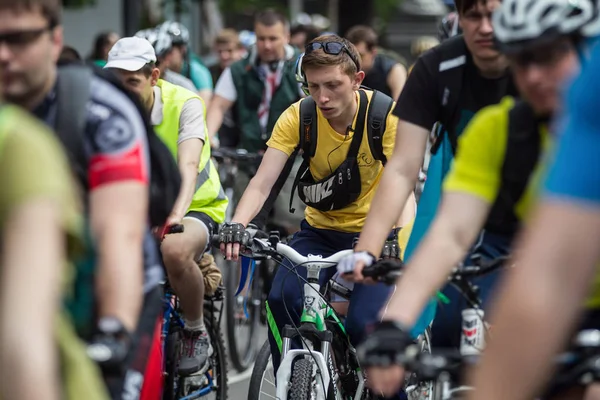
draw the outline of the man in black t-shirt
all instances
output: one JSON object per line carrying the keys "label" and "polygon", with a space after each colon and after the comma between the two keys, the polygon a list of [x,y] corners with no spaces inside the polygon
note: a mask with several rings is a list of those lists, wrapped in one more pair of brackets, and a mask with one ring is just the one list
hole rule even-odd
{"label": "man in black t-shirt", "polygon": [[[494,48],[491,12],[500,5],[499,0],[456,0],[463,35],[448,40],[421,56],[416,63],[399,98],[394,112],[399,118],[397,133],[398,137],[396,150],[387,164],[358,243],[355,249],[353,278],[359,282],[363,279],[361,271],[367,263],[364,253],[379,254],[394,220],[400,215],[402,206],[413,189],[422,163],[428,137],[434,123],[441,122],[449,133],[443,138],[441,150],[433,158],[439,168],[436,179],[427,180],[405,256],[409,258],[428,228],[436,213],[443,176],[449,168],[456,140],[474,114],[483,107],[496,103],[507,94],[516,95],[516,91],[507,70],[507,60]],[[439,329],[438,335],[433,334],[437,346],[451,346],[444,332],[460,329],[460,310],[438,310],[434,324],[434,330]],[[505,253],[510,240],[485,232],[477,243],[477,250],[486,258]],[[477,282],[481,289],[481,295],[485,302],[496,276],[486,276],[483,281]],[[415,326],[413,333],[419,333],[429,324],[430,316]],[[460,301],[451,301],[451,306],[460,307]],[[439,252],[442,258],[449,249]]]}
{"label": "man in black t-shirt", "polygon": [[358,25],[351,28],[346,34],[346,39],[353,43],[361,55],[362,69],[366,74],[362,84],[363,85],[375,90],[380,91],[390,96],[394,99],[398,99],[407,78],[407,71],[405,66],[393,58],[378,51],[378,37],[375,31],[369,26]]}

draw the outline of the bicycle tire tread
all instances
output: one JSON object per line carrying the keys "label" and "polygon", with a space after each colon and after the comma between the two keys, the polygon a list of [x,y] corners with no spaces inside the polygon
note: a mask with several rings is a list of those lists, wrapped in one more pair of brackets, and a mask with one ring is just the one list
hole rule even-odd
{"label": "bicycle tire tread", "polygon": [[288,394],[288,400],[309,400],[311,389],[313,382],[313,367],[312,360],[306,359],[299,359],[294,363],[290,383],[290,388]]}

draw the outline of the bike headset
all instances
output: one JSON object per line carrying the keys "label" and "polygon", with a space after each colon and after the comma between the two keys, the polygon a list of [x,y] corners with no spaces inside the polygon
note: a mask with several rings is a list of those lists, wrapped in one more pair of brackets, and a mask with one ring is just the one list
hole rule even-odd
{"label": "bike headset", "polygon": [[493,13],[492,20],[494,31],[494,40],[497,47],[503,54],[512,54],[525,52],[531,47],[550,43],[560,37],[572,37],[582,66],[588,58],[591,47],[597,43],[600,32],[600,23],[597,7],[594,0],[505,0],[499,8]]}
{"label": "bike headset", "polygon": [[459,18],[457,12],[451,12],[443,18],[438,27],[438,38],[441,42],[462,33],[462,30],[459,25]]}
{"label": "bike headset", "polygon": [[[345,159],[332,173],[316,182],[310,171],[309,164],[316,151],[316,134],[318,126],[315,100],[309,97],[301,101],[300,108],[300,142],[299,146],[303,151],[303,163],[299,168],[293,185],[292,196],[297,187],[300,200],[310,207],[325,212],[345,208],[359,197],[362,190],[362,186],[357,158],[364,134],[369,102],[365,90],[359,90],[360,100],[356,120],[354,127],[348,126],[345,138],[349,138],[350,130],[354,133]],[[357,72],[361,70],[360,61],[350,50],[350,46],[346,40],[336,36],[319,41],[313,41],[306,46],[305,51],[298,59],[296,63],[296,79],[302,86],[302,90],[309,96],[308,83],[302,67],[303,57],[321,49],[325,54],[336,55],[347,54],[355,65]]]}

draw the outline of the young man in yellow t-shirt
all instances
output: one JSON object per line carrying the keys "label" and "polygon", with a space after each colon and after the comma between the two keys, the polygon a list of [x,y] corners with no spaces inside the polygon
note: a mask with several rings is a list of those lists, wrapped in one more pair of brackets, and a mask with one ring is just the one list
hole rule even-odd
{"label": "young man in yellow t-shirt", "polygon": [[[325,257],[342,250],[351,248],[362,227],[383,171],[383,163],[373,155],[365,124],[360,128],[365,119],[367,105],[372,101],[374,91],[358,90],[365,75],[360,66],[360,57],[352,43],[335,35],[326,35],[314,39],[307,47],[299,63],[299,74],[316,107],[317,140],[314,156],[309,161],[307,174],[299,183],[298,195],[307,206],[301,228],[289,245],[301,254],[319,254]],[[223,226],[221,233],[224,240],[242,236],[246,226],[259,211],[286,162],[300,145],[300,107],[305,99],[292,105],[280,116],[268,144],[268,148],[258,171],[246,190],[230,223]],[[373,322],[392,289],[386,286],[357,284],[354,288],[347,317],[346,328],[352,342],[360,340],[366,324]],[[295,278],[285,279],[288,269],[280,267],[274,279],[268,301],[270,311],[279,329],[290,322],[298,323],[302,302],[302,287]],[[397,119],[390,112],[385,116],[386,127],[382,142],[383,152],[389,159],[394,146]],[[278,331],[271,330],[269,334],[275,369],[279,364]],[[238,259],[239,242],[230,241],[221,245],[228,259]],[[321,271],[320,284],[324,284],[335,274],[335,267]],[[306,279],[306,268],[299,267],[295,270]],[[293,321],[289,319],[286,308],[290,311]]]}

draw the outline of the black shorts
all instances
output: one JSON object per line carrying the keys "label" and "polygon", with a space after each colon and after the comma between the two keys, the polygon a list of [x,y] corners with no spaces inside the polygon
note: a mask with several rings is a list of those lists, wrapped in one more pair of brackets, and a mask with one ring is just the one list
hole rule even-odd
{"label": "black shorts", "polygon": [[211,217],[204,213],[196,211],[189,211],[184,218],[193,219],[199,221],[203,225],[206,230],[207,236],[207,243],[205,248],[203,252],[207,250],[210,244],[211,236],[217,232],[218,225]]}

